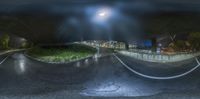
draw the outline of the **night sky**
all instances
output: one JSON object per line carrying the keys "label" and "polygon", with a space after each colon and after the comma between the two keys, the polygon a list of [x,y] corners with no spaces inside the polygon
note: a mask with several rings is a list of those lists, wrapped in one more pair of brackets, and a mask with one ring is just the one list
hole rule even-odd
{"label": "night sky", "polygon": [[[16,25],[9,27],[8,32],[13,33],[26,38],[34,42],[41,43],[50,43],[54,42],[58,43],[95,39],[117,40],[124,41],[131,41],[139,38],[145,36],[147,32],[144,25],[149,24],[148,22],[144,21],[150,19],[155,16],[177,16],[195,16],[195,18],[198,18],[198,14],[200,10],[200,0],[0,0],[0,19],[6,22],[1,21],[1,24],[7,24],[11,21],[15,23]],[[96,13],[100,10],[106,8],[111,9],[112,16],[107,20],[93,20]],[[3,30],[0,31],[4,32]]]}

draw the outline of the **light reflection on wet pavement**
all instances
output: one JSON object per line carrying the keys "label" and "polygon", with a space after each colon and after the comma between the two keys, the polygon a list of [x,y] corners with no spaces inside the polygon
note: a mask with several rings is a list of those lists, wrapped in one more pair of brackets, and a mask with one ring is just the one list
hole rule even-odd
{"label": "light reflection on wet pavement", "polygon": [[75,96],[77,95],[82,97],[93,96],[102,97],[100,96],[109,97],[125,96],[127,97],[144,96],[155,95],[159,93],[172,92],[177,92],[194,91],[199,92],[200,88],[199,69],[190,74],[183,77],[177,79],[167,80],[153,80],[144,78],[137,75],[129,71],[111,54],[107,56],[101,57],[92,57],[92,58],[68,64],[48,64],[40,62],[27,58],[21,53],[16,53],[9,57],[4,63],[0,65],[0,96],[16,98],[23,97],[34,97],[38,99],[42,95],[49,95],[53,97],[47,97],[52,99],[56,96],[63,97]]}

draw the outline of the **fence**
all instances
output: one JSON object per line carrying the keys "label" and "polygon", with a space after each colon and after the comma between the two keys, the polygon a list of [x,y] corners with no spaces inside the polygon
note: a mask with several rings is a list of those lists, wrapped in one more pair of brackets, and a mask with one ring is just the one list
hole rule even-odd
{"label": "fence", "polygon": [[132,50],[129,51],[123,50],[119,51],[118,52],[118,53],[128,56],[138,59],[146,61],[155,62],[174,62],[186,60],[192,58],[193,58],[200,55],[200,52],[192,53],[178,53],[170,55],[165,54],[161,54],[153,52],[144,51]]}

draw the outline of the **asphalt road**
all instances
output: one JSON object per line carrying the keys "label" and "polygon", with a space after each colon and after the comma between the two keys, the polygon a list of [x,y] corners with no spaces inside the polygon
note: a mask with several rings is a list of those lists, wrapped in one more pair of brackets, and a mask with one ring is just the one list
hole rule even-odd
{"label": "asphalt road", "polygon": [[[177,99],[175,98],[182,99],[198,99],[200,96],[200,77],[199,79],[200,72],[200,68],[196,69],[191,73],[183,77],[167,80],[158,80],[145,78],[133,73],[123,66],[119,60],[115,56],[111,54],[100,58],[93,58],[80,61],[68,64],[48,64],[36,61],[29,58],[25,57],[23,53],[12,53],[0,66],[0,99],[66,99],[94,99],[114,98],[112,99],[121,98],[119,99],[126,98],[151,99]],[[169,76],[177,74],[182,73],[192,68],[197,65],[197,62],[193,59],[176,63],[165,64],[161,64],[149,63],[144,62],[119,55],[116,55],[119,57],[132,68],[149,75],[158,76]],[[3,60],[7,55],[0,57],[0,60]]]}

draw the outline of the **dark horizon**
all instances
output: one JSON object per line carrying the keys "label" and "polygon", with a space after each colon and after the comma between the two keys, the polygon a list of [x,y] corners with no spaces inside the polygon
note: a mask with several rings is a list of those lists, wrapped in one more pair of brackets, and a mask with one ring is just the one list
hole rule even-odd
{"label": "dark horizon", "polygon": [[[0,7],[0,20],[4,20],[1,23],[3,28],[0,32],[7,32],[11,33],[16,34],[27,39],[36,43],[61,43],[78,41],[85,40],[93,40],[95,39],[124,41],[128,42],[139,39],[144,39],[148,38],[150,33],[155,32],[186,32],[189,30],[194,30],[190,32],[199,32],[198,26],[200,22],[199,18],[200,12],[200,7],[198,7],[199,3],[185,0],[184,2],[168,0],[163,1],[155,0],[150,1],[146,0],[129,0],[125,1],[117,0],[89,0],[83,1],[79,0],[73,1],[75,0],[52,0],[48,2],[44,1],[34,0],[14,2],[9,2],[13,0],[8,0],[4,1],[0,1],[0,5],[4,5]],[[104,7],[108,7],[114,11],[119,15],[115,15],[111,21],[104,23],[100,25],[95,23],[95,24],[90,22],[91,16],[95,15],[96,11]],[[165,26],[165,20],[171,20],[169,24],[173,24],[173,26],[177,26],[177,30],[172,27],[168,28],[163,31],[158,29],[159,31],[155,30],[159,24]],[[181,24],[183,23],[196,23],[194,24]],[[9,25],[11,21],[13,25]],[[187,28],[182,30],[180,29],[187,27]],[[172,23],[175,22],[176,24]]]}

